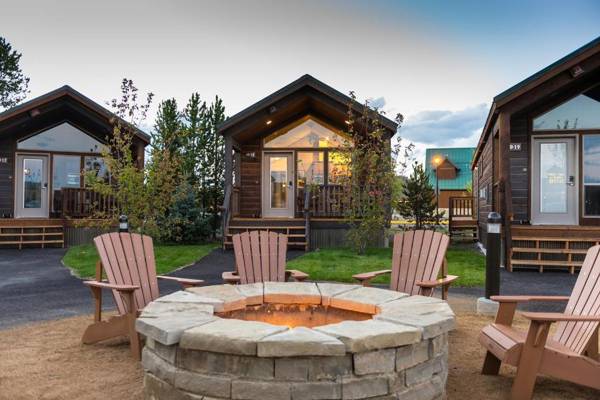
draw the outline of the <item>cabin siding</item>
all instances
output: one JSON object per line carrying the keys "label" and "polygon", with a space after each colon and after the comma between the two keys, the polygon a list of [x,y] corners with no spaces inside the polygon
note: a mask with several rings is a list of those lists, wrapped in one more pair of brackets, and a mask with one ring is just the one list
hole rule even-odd
{"label": "cabin siding", "polygon": [[[478,191],[473,194],[477,197],[477,217],[479,225],[479,236],[485,245],[486,222],[488,214],[493,211],[494,197],[495,190],[493,185],[494,165],[493,140],[488,140],[483,149],[482,154],[478,160],[477,165],[477,170],[475,174],[474,180],[478,180],[476,186]],[[486,195],[484,198],[479,191],[485,191]]]}
{"label": "cabin siding", "polygon": [[0,140],[0,218],[12,217],[13,213],[14,185],[14,179],[15,141],[13,138]]}
{"label": "cabin siding", "polygon": [[245,143],[241,147],[240,178],[240,216],[247,217],[258,217],[261,213],[261,170],[262,158],[260,142],[255,140],[254,142]]}
{"label": "cabin siding", "polygon": [[521,116],[511,118],[511,143],[517,143],[521,144],[521,151],[509,151],[510,165],[510,171],[513,217],[513,222],[522,222],[529,221],[529,143],[528,120],[526,116]]}

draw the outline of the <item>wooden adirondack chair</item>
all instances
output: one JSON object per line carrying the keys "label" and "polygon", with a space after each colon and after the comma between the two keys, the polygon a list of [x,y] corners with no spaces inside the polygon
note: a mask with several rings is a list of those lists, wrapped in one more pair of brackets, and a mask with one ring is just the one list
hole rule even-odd
{"label": "wooden adirondack chair", "polygon": [[308,278],[308,275],[300,271],[294,270],[286,270],[286,262],[287,246],[288,240],[286,235],[273,232],[261,231],[251,231],[233,235],[233,241],[236,272],[224,272],[222,275],[224,281],[231,284],[242,283],[242,284],[271,281],[286,281],[291,277],[297,281],[303,281]]}
{"label": "wooden adirondack chair", "polygon": [[[589,249],[570,297],[564,296],[492,296],[491,299],[501,303],[494,324],[486,326],[480,333],[479,341],[487,350],[482,373],[488,375],[498,375],[502,361],[517,367],[517,374],[512,387],[511,400],[528,400],[532,398],[537,374],[544,374],[600,390],[600,362],[598,362],[598,328],[600,320],[600,246],[595,246]],[[531,321],[528,333],[518,331],[511,327],[517,303],[529,301],[568,301],[564,313],[525,312],[520,315]],[[559,323],[552,339],[547,339],[550,327],[553,322]]]}
{"label": "wooden adirondack chair", "polygon": [[[402,233],[397,233],[394,237],[392,264],[392,269],[375,271],[353,275],[355,279],[359,280],[364,286],[368,286],[372,279],[380,275],[391,273],[390,289],[414,295],[432,296],[436,287],[442,287],[442,298],[447,299],[448,289],[451,283],[459,277],[445,274],[447,270],[446,253],[449,243],[449,237],[442,233],[429,230],[416,230]],[[438,278],[441,268],[443,277]]]}
{"label": "wooden adirondack chair", "polygon": [[[135,321],[140,310],[144,308],[147,304],[159,297],[157,278],[179,282],[184,287],[198,286],[202,280],[180,278],[156,275],[156,268],[152,238],[138,234],[122,233],[106,233],[93,239],[100,258],[97,264],[95,280],[83,281],[91,289],[95,302],[94,323],[88,326],[83,335],[82,340],[83,344],[90,344],[120,336],[128,336],[130,340],[130,346],[133,356],[139,359],[141,349],[139,336],[135,329]],[[103,322],[101,318],[102,304],[102,289],[108,289],[112,291],[118,314]],[[102,281],[102,269],[106,272],[108,282]]]}

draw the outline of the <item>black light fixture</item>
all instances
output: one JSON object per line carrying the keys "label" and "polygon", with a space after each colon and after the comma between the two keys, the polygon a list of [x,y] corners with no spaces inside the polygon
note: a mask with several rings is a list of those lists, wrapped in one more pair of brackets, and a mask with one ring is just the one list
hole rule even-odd
{"label": "black light fixture", "polygon": [[119,232],[121,233],[125,233],[129,232],[128,217],[125,215],[120,215],[119,218]]}

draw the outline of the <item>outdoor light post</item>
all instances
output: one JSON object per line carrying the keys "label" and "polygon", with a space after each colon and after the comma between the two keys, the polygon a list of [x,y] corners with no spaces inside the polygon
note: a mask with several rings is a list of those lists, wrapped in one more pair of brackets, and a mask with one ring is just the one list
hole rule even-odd
{"label": "outdoor light post", "polygon": [[487,227],[486,263],[485,298],[490,300],[490,296],[499,295],[500,289],[500,266],[501,244],[501,225],[502,219],[500,214],[496,212],[492,212],[488,214]]}
{"label": "outdoor light post", "polygon": [[439,219],[439,176],[438,171],[441,164],[442,160],[440,156],[434,156],[432,160],[433,166],[436,168],[434,168],[436,180],[436,223],[439,227],[440,222]]}
{"label": "outdoor light post", "polygon": [[125,233],[129,232],[128,217],[125,215],[120,215],[119,218],[119,232],[121,233]]}

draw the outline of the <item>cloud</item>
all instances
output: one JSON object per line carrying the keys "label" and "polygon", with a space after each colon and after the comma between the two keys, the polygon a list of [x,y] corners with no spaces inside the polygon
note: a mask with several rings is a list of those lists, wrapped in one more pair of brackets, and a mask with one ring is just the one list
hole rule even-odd
{"label": "cloud", "polygon": [[478,136],[482,129],[488,112],[489,107],[484,103],[458,111],[440,110],[426,110],[407,117],[405,124],[400,130],[400,134],[403,138],[413,142],[437,146],[455,146],[457,142],[463,143],[472,141],[472,136]]}
{"label": "cloud", "polygon": [[386,101],[384,97],[377,97],[379,98],[372,99],[372,98],[367,100],[369,100],[369,105],[373,108],[380,110],[382,110],[385,105],[386,105]]}

